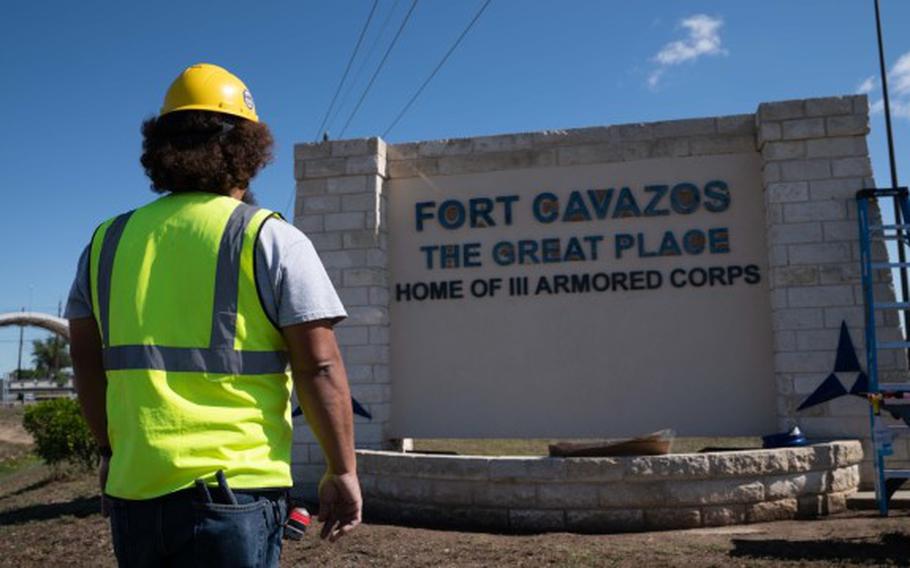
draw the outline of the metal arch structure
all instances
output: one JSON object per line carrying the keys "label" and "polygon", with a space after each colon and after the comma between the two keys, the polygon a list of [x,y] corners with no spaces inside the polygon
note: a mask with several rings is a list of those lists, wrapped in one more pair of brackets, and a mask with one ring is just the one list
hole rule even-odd
{"label": "metal arch structure", "polygon": [[69,340],[70,336],[68,321],[62,318],[38,312],[11,312],[9,313],[0,314],[0,327],[11,326],[16,325],[21,326],[25,325],[43,328]]}

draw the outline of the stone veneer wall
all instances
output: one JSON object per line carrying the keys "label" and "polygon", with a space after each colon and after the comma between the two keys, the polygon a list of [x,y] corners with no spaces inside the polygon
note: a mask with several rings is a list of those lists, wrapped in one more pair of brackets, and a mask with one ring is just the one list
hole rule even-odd
{"label": "stone veneer wall", "polygon": [[[511,169],[575,165],[754,152],[761,152],[765,193],[769,271],[774,340],[775,374],[780,428],[798,422],[811,437],[869,437],[865,403],[850,396],[798,414],[794,408],[833,370],[839,323],[846,320],[857,348],[863,345],[857,226],[854,191],[873,184],[865,139],[868,129],[868,102],[865,95],[764,103],[757,113],[705,118],[386,145],[378,138],[333,141],[295,145],[296,208],[294,222],[312,239],[351,316],[336,328],[354,393],[375,415],[372,423],[357,418],[358,448],[390,448],[389,421],[393,380],[389,373],[389,270],[385,183],[388,179],[487,172]],[[323,469],[322,455],[303,419],[297,419],[294,444],[294,475],[298,485],[310,494]],[[881,338],[898,334],[896,317],[885,314],[880,322]],[[882,300],[893,298],[889,272],[881,271],[877,276]],[[907,441],[895,442],[896,459],[908,460]],[[883,360],[884,368],[901,369],[901,359]],[[884,247],[877,247],[874,255],[884,259]]]}
{"label": "stone veneer wall", "polygon": [[[295,176],[298,180],[294,222],[312,241],[347,310],[348,317],[335,331],[343,356],[353,396],[367,407],[373,415],[372,422],[356,416],[356,443],[358,448],[383,448],[388,446],[387,427],[390,414],[389,329],[389,283],[387,249],[388,229],[385,221],[386,199],[382,191],[386,173],[386,144],[377,138],[299,145],[295,149]],[[316,485],[325,469],[324,456],[304,418],[299,416],[295,421],[292,467],[296,491],[308,497],[314,497]]]}
{"label": "stone veneer wall", "polygon": [[[841,323],[845,321],[865,370],[864,314],[855,194],[858,190],[875,186],[865,137],[868,132],[868,99],[864,96],[784,101],[760,104],[756,118],[758,150],[762,151],[772,308],[779,422],[782,429],[795,422],[811,437],[851,437],[863,439],[866,458],[863,468],[863,482],[871,483],[871,450],[867,403],[854,397],[843,397],[797,413],[796,408],[833,370]],[[878,355],[881,380],[906,380],[906,360],[903,351],[883,351]],[[881,341],[901,339],[897,312],[878,312],[877,333]],[[875,271],[876,297],[882,301],[895,301],[890,270]],[[894,465],[908,465],[908,440],[895,440]],[[873,259],[886,262],[888,254],[882,241],[873,241]],[[852,386],[857,373],[839,375],[847,390]],[[870,209],[874,221],[882,218],[877,206]]]}
{"label": "stone veneer wall", "polygon": [[860,444],[854,440],[792,449],[620,458],[561,458],[446,456],[367,451],[358,452],[367,518],[405,524],[518,532],[572,531],[577,532],[607,532],[694,528],[827,515],[846,510],[846,497],[855,491],[859,481]]}

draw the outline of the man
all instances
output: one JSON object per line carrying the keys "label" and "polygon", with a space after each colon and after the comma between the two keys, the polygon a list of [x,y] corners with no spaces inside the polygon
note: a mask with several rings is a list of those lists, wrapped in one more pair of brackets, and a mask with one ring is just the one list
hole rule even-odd
{"label": "man", "polygon": [[160,115],[144,122],[142,164],[155,192],[166,194],[150,204],[101,223],[82,256],[67,306],[76,386],[83,413],[103,455],[100,474],[104,511],[110,514],[115,555],[121,566],[277,566],[287,512],[286,493],[292,482],[290,467],[292,428],[289,402],[292,382],[308,422],[324,450],[328,469],[319,486],[321,536],[334,541],[360,524],[362,499],[356,474],[350,392],[332,327],[346,314],[309,239],[274,213],[255,207],[248,183],[271,158],[272,136],[258,118],[251,94],[238,78],[214,64],[189,66],[169,87]]}

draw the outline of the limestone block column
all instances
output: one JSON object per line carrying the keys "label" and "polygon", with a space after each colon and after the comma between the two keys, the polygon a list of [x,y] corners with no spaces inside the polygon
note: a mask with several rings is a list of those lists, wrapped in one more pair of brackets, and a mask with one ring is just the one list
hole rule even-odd
{"label": "limestone block column", "polygon": [[[348,312],[348,318],[335,328],[354,397],[373,415],[372,421],[355,416],[356,445],[362,449],[382,449],[387,448],[391,393],[389,366],[389,285],[387,203],[383,188],[386,177],[386,143],[379,138],[370,138],[295,145],[296,200],[294,224],[311,239]],[[312,496],[325,467],[321,450],[302,416],[295,420],[293,463],[295,490]]]}
{"label": "limestone block column", "polygon": [[[855,397],[843,397],[798,413],[795,408],[833,371],[841,321],[846,322],[862,366],[865,371],[864,313],[860,267],[858,227],[855,194],[860,189],[875,186],[865,137],[868,132],[868,99],[864,96],[843,97],[797,100],[760,104],[756,118],[758,146],[763,158],[763,178],[769,258],[779,427],[797,424],[811,437],[852,437],[865,440],[868,473],[869,427],[866,402]],[[897,315],[891,311],[877,314],[878,335],[883,340],[897,340],[900,336]],[[881,352],[880,361],[883,380],[907,367],[901,351]],[[875,273],[876,297],[881,301],[894,301],[891,273],[884,269]],[[880,241],[873,243],[873,258],[882,262],[888,258],[884,244]],[[847,390],[852,386],[856,373],[839,375]],[[900,459],[907,459],[907,447],[895,445]],[[877,207],[872,210],[873,222],[880,222],[881,216]]]}

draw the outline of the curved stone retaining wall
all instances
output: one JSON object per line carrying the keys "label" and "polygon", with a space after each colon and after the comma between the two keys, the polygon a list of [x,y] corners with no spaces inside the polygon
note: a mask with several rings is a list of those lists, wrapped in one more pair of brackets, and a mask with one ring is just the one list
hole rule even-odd
{"label": "curved stone retaining wall", "polygon": [[396,523],[513,532],[575,531],[580,532],[606,532],[693,528],[827,515],[846,509],[846,497],[857,489],[862,449],[858,441],[838,441],[803,448],[619,458],[558,458],[431,455],[359,450],[359,469],[368,517]]}

